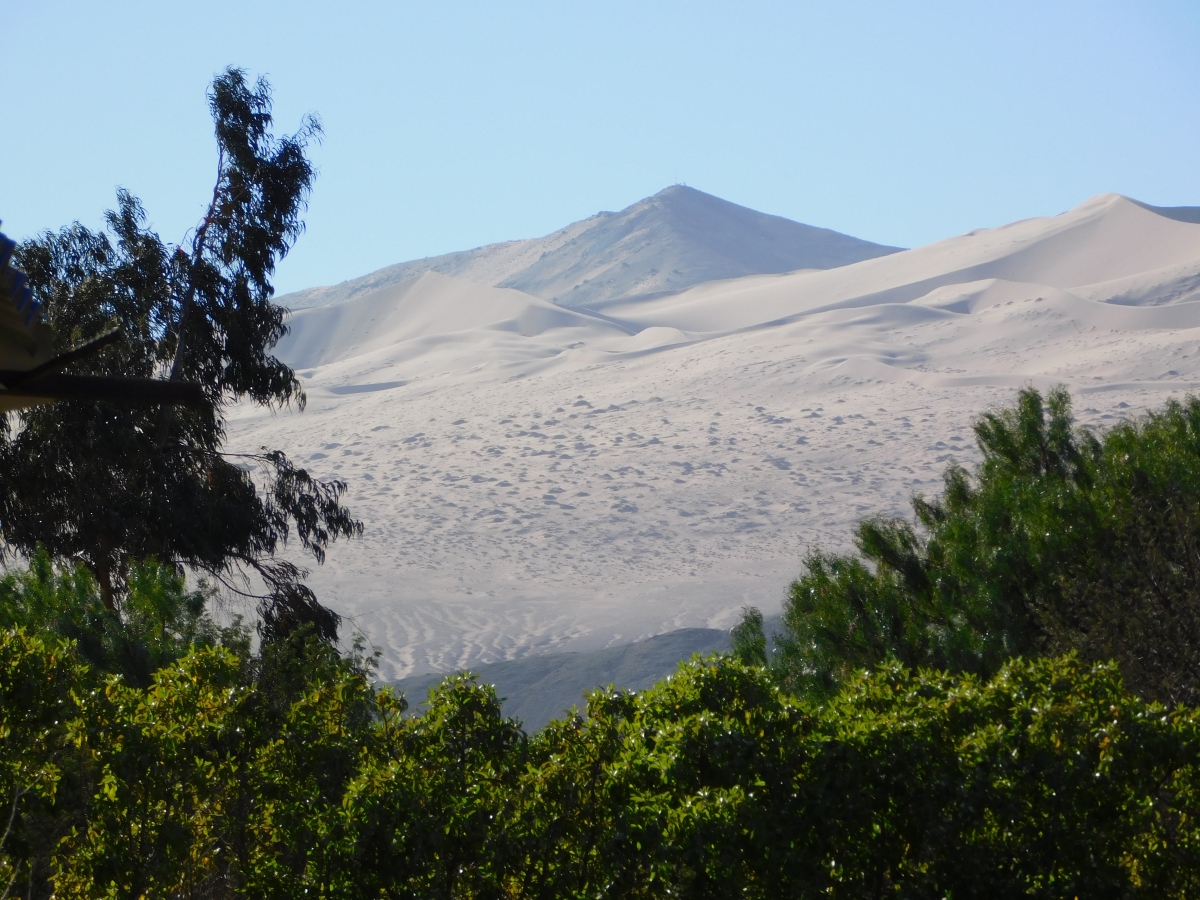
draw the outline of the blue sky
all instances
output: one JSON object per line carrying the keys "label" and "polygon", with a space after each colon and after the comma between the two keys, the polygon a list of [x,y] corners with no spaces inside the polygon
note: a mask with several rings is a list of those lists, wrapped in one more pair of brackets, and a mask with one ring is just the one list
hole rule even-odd
{"label": "blue sky", "polygon": [[0,216],[8,233],[19,238],[78,219],[94,228],[120,185],[140,196],[163,237],[179,241],[200,215],[216,162],[204,92],[214,73],[232,63],[271,79],[279,130],[295,130],[306,111],[320,115],[327,135],[313,154],[320,171],[307,218],[308,231],[277,273],[280,292],[343,280],[397,261],[545,233],[602,209],[616,210],[677,181],[747,206],[884,243],[913,246],[975,228],[1066,210],[1098,192],[1115,191],[1158,205],[1200,205],[1200,2],[808,3],[608,3],[302,2],[110,3],[1,0],[4,136],[0,157]]}

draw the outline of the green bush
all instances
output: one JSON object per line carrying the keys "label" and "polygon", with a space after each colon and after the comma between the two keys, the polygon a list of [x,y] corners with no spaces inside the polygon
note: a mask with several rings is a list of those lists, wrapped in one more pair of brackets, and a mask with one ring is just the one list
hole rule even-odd
{"label": "green bush", "polygon": [[556,723],[534,738],[515,833],[529,842],[514,861],[512,895],[755,897],[1188,896],[1200,888],[1196,780],[1200,772],[1200,716],[1181,710],[1171,713],[1127,695],[1116,669],[1067,659],[1009,663],[990,681],[889,667],[855,678],[830,703],[814,708],[787,698],[764,670],[728,660],[694,662],[643,696],[595,694],[586,721]]}
{"label": "green bush", "polygon": [[[403,897],[749,897],[1196,896],[1200,882],[1200,713],[1145,702],[1125,691],[1115,665],[1088,665],[1073,657],[1007,664],[991,679],[910,670],[896,663],[855,677],[825,705],[798,703],[764,669],[725,658],[695,660],[645,694],[595,692],[587,715],[553,723],[531,738],[502,716],[494,691],[460,675],[443,683],[423,716],[405,717],[401,699],[372,692],[360,672],[331,666],[285,707],[246,681],[243,661],[223,648],[201,648],[155,673],[151,687],[138,689],[111,675],[99,689],[66,647],[10,629],[0,636],[0,777],[16,814],[0,855],[6,878],[41,872],[38,896]],[[39,815],[68,823],[43,859],[24,837]],[[91,791],[55,791],[69,773],[91,785]]]}
{"label": "green bush", "polygon": [[983,461],[971,475],[957,465],[947,468],[941,497],[913,500],[915,521],[869,519],[857,526],[857,554],[812,553],[786,604],[779,670],[790,688],[815,697],[829,696],[859,669],[895,659],[911,668],[923,666],[990,676],[1012,656],[1078,652],[1089,661],[1117,660],[1131,688],[1147,698],[1194,704],[1200,700],[1200,405],[1194,397],[1117,426],[1100,437],[1072,428],[1069,396],[1059,388],[1046,399],[1028,388],[1013,407],[984,415],[974,426]]}
{"label": "green bush", "polygon": [[175,567],[161,564],[152,559],[132,564],[126,578],[128,589],[119,607],[110,611],[104,604],[99,584],[86,567],[56,565],[43,549],[30,560],[28,569],[9,572],[0,581],[0,627],[23,627],[39,633],[55,634],[75,642],[79,655],[98,673],[121,673],[130,683],[148,687],[153,671],[182,657],[191,647],[224,644],[247,654],[250,636],[237,619],[228,628],[217,627],[206,611],[215,593],[203,582],[197,590],[188,590],[184,578]]}
{"label": "green bush", "polygon": [[18,628],[0,631],[0,837],[0,896],[31,893],[33,885],[43,883],[49,872],[49,852],[87,798],[75,789],[82,766],[72,752],[66,725],[75,716],[75,693],[85,672],[71,647],[60,639],[35,635]]}

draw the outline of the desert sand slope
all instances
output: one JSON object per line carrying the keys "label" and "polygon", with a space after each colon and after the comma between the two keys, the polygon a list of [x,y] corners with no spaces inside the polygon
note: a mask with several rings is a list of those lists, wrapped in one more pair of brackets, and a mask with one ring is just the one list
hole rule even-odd
{"label": "desert sand slope", "polygon": [[367,526],[363,540],[335,547],[311,581],[323,599],[350,616],[384,652],[382,677],[390,679],[514,659],[556,649],[589,651],[687,627],[727,628],[747,602],[776,613],[808,547],[843,548],[856,518],[905,513],[910,494],[937,492],[947,462],[974,460],[971,418],[987,406],[1010,401],[1021,385],[1069,385],[1082,423],[1100,426],[1200,387],[1200,225],[1106,194],[1058,217],[1025,221],[828,271],[727,280],[635,304],[612,304],[600,314],[566,310],[519,291],[482,287],[437,274],[327,309],[299,312],[281,356],[300,371],[310,398],[306,413],[235,409],[229,428],[231,448],[281,447],[318,475],[348,480],[348,501]]}
{"label": "desert sand slope", "polygon": [[[1200,230],[1193,224],[1162,215],[1119,195],[1109,194],[1096,197],[1058,217],[1029,219],[998,228],[977,231],[904,252],[828,271],[805,272],[705,284],[673,296],[634,304],[597,304],[608,315],[635,323],[671,326],[694,332],[725,332],[829,309],[911,302],[939,288],[988,279],[1046,285],[1068,290],[1079,287],[1089,299],[1108,300],[1117,296],[1089,286],[1113,282],[1122,283],[1150,272],[1155,291],[1186,273],[1194,277],[1200,252]],[[1120,302],[1138,305],[1156,300],[1147,294],[1124,293]],[[1194,298],[1199,284],[1171,299],[1175,302]]]}
{"label": "desert sand slope", "polygon": [[617,213],[603,212],[541,238],[495,244],[468,251],[401,263],[336,286],[306,290],[279,299],[291,309],[335,303],[408,280],[431,271],[486,285],[514,288],[571,308],[656,292],[679,290],[702,282],[754,274],[786,272],[804,268],[825,269],[891,253],[896,249],[751,210],[685,186],[676,184]]}
{"label": "desert sand slope", "polygon": [[631,331],[596,316],[569,310],[516,290],[487,287],[429,271],[417,278],[364,294],[342,303],[296,311],[289,320],[289,334],[277,345],[276,353],[299,371],[332,366],[325,375],[335,372],[347,376],[358,371],[375,374],[403,363],[406,376],[472,368],[489,363],[502,364],[558,355],[564,348],[584,341],[596,344],[612,338],[626,338]]}

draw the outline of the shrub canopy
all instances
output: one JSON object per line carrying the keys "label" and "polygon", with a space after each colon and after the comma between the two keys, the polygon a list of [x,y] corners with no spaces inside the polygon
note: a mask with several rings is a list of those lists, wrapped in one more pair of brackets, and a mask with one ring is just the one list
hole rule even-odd
{"label": "shrub canopy", "polygon": [[[403,701],[344,668],[311,666],[308,687],[283,704],[244,678],[238,657],[221,648],[200,649],[159,670],[144,690],[111,676],[95,689],[69,647],[11,629],[0,636],[0,789],[16,811],[14,828],[0,848],[0,872],[61,896],[452,897],[942,897],[1187,897],[1200,890],[1200,715],[1147,703],[1125,692],[1115,665],[1088,666],[1074,657],[1007,664],[991,679],[909,671],[897,664],[855,677],[826,705],[798,703],[782,693],[766,670],[721,658],[684,664],[672,678],[641,695],[600,690],[590,697],[587,718],[567,718],[530,737],[502,715],[494,690],[458,675],[435,690],[427,714],[405,718]],[[38,822],[70,821],[59,842],[38,842]],[[68,774],[87,789],[55,793]]]}
{"label": "shrub canopy", "polygon": [[1098,435],[1072,426],[1069,395],[1060,387],[1043,399],[1035,389],[1023,390],[1014,406],[983,415],[974,426],[983,461],[970,473],[957,465],[947,468],[941,497],[913,499],[914,521],[867,519],[855,531],[856,554],[811,553],[786,605],[780,662],[791,687],[818,696],[831,694],[857,670],[894,658],[911,668],[925,666],[991,676],[1012,656],[1077,651],[1088,661],[1117,660],[1130,688],[1149,698],[1195,704],[1200,695],[1200,400],[1170,401],[1164,407]]}

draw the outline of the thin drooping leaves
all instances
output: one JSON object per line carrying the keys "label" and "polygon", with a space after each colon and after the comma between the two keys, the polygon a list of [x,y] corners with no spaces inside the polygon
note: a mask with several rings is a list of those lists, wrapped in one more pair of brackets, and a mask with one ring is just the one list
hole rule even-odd
{"label": "thin drooping leaves", "polygon": [[303,583],[305,569],[278,556],[292,536],[319,565],[331,541],[361,533],[361,525],[339,504],[346,484],[320,481],[291,463],[280,449],[265,449],[250,459],[225,454],[224,411],[240,400],[271,406],[305,403],[296,375],[270,352],[286,330],[284,309],[272,302],[274,267],[303,230],[302,215],[315,173],[305,149],[321,132],[311,116],[294,136],[273,136],[270,91],[264,79],[250,85],[241,70],[229,69],[214,81],[209,98],[217,142],[217,173],[210,205],[188,242],[172,247],[146,227],[146,213],[132,195],[122,189],[104,232],[91,232],[78,223],[23,244],[17,256],[58,338],[60,353],[117,326],[125,339],[79,364],[87,373],[170,377],[200,384],[209,403],[193,410],[117,407],[101,403],[65,402],[29,410],[0,431],[0,531],[6,548],[31,557],[44,547],[55,559],[83,562],[97,578],[107,607],[116,609],[135,561],[149,557],[211,575],[234,588],[259,594],[266,638],[309,622],[328,640],[337,635],[338,620]]}

